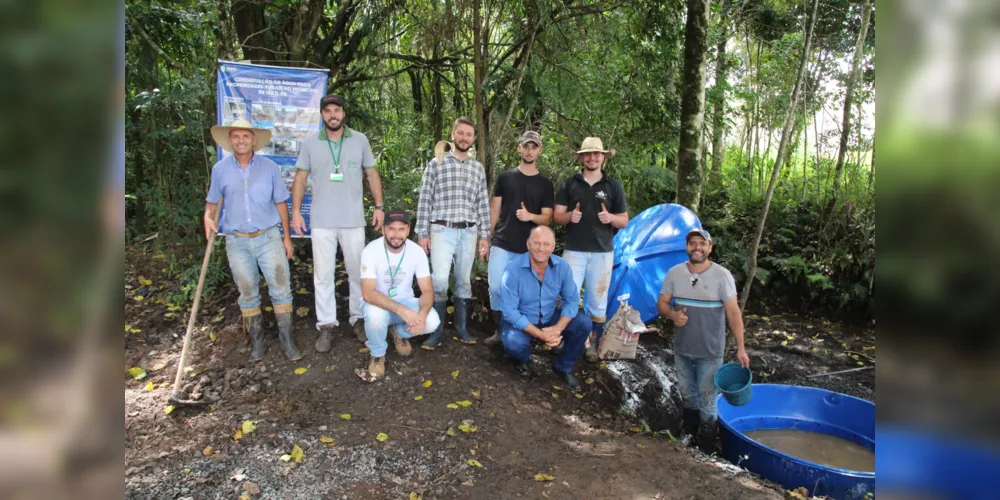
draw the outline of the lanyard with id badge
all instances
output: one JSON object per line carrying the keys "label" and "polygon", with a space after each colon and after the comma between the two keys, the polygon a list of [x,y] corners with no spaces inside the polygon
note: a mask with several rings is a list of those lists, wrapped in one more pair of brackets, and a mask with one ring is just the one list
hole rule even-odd
{"label": "lanyard with id badge", "polygon": [[404,241],[403,253],[394,271],[393,271],[389,254],[386,246],[384,244],[384,248],[387,260],[389,274],[391,282],[391,286],[388,291],[388,297],[392,298],[397,295],[396,282],[395,277],[399,270],[403,261],[405,260],[406,246]]}
{"label": "lanyard with id badge", "polygon": [[342,182],[345,176],[340,171],[340,160],[344,138],[342,135],[340,139],[337,143],[338,145],[336,156],[334,156],[332,145],[333,141],[327,139],[327,142],[331,157],[334,164],[334,171],[330,175],[330,181],[335,182]]}

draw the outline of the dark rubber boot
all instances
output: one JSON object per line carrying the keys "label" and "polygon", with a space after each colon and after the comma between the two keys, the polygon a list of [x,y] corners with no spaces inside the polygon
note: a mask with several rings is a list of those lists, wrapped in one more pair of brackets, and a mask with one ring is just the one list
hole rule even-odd
{"label": "dark rubber boot", "polygon": [[469,345],[473,345],[477,343],[476,339],[471,336],[467,329],[467,321],[469,313],[470,299],[455,298],[454,302],[455,322],[456,329],[454,339],[458,340],[463,343]]}
{"label": "dark rubber boot", "polygon": [[439,302],[435,302],[434,307],[435,310],[438,314],[440,321],[438,328],[421,344],[421,348],[425,350],[433,350],[440,346],[444,330],[444,326],[446,322],[446,301],[441,301]]}
{"label": "dark rubber boot", "polygon": [[502,311],[491,311],[491,318],[496,327],[496,329],[493,335],[484,340],[484,344],[488,346],[502,346],[501,335],[502,315]]}
{"label": "dark rubber boot", "polygon": [[243,315],[244,326],[252,342],[251,361],[259,361],[266,355],[266,344],[264,338],[261,312],[259,307],[257,308],[242,311]]}
{"label": "dark rubber boot", "polygon": [[704,453],[711,455],[716,452],[716,448],[718,435],[718,422],[716,418],[709,421],[702,421],[699,427],[697,441],[697,447]]}
{"label": "dark rubber boot", "polygon": [[684,408],[682,411],[682,423],[681,434],[691,436],[691,441],[694,442],[697,438],[698,429],[700,422],[700,411],[697,409],[692,409]]}
{"label": "dark rubber boot", "polygon": [[293,328],[292,311],[285,312],[276,312],[276,319],[278,327],[279,338],[283,351],[288,359],[294,361],[301,359],[303,356],[294,343],[293,334]]}

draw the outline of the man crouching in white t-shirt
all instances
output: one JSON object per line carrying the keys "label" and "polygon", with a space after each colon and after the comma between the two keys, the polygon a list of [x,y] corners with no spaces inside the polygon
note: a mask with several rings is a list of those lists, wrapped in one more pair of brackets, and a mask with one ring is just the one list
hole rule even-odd
{"label": "man crouching in white t-shirt", "polygon": [[[354,371],[363,381],[372,382],[384,376],[387,345],[387,333],[391,330],[395,347],[400,356],[409,356],[412,350],[407,338],[428,334],[436,330],[440,322],[439,316],[432,308],[434,300],[433,288],[427,255],[418,244],[408,239],[410,228],[408,212],[402,211],[390,211],[385,217],[383,228],[383,237],[370,242],[363,250],[361,256],[361,285],[363,301],[361,307],[367,339],[366,343],[371,357],[367,369],[358,368]],[[420,299],[414,297],[413,286],[414,276],[420,289]]]}

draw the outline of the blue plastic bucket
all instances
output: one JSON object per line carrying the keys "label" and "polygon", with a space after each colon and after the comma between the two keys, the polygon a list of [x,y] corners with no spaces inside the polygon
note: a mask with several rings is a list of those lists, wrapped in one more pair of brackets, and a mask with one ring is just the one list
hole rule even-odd
{"label": "blue plastic bucket", "polygon": [[723,365],[716,373],[714,377],[714,383],[716,387],[722,394],[728,403],[734,406],[741,406],[746,404],[752,399],[752,374],[750,370],[737,363],[731,362]]}

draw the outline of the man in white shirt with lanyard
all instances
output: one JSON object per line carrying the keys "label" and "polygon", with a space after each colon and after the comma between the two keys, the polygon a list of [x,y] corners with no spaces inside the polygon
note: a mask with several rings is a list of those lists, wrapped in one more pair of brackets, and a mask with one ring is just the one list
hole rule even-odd
{"label": "man in white shirt with lanyard", "polygon": [[[407,339],[414,336],[429,334],[438,328],[440,321],[439,315],[433,310],[434,294],[428,259],[422,248],[416,243],[408,239],[410,228],[410,217],[406,211],[390,211],[385,217],[383,236],[369,243],[361,253],[361,285],[363,300],[361,307],[367,339],[366,344],[370,352],[370,361],[367,369],[358,368],[354,371],[363,381],[372,382],[385,375],[385,355],[388,347],[387,335],[391,332],[396,350],[402,356],[408,356],[413,351]],[[414,277],[420,289],[420,298],[416,298],[413,291]]]}

